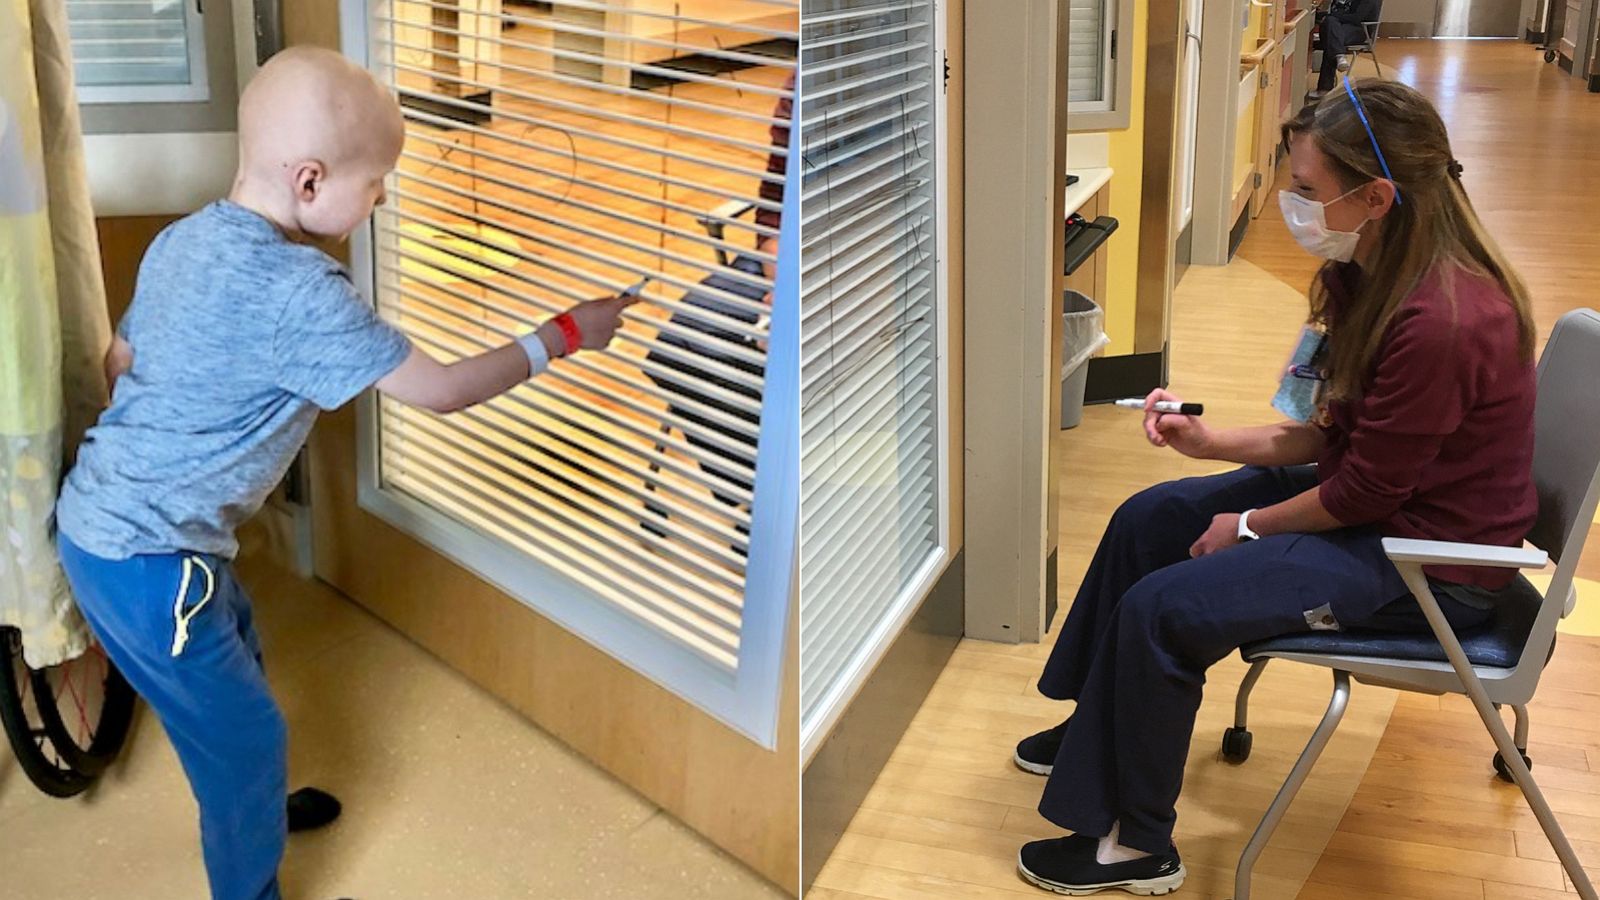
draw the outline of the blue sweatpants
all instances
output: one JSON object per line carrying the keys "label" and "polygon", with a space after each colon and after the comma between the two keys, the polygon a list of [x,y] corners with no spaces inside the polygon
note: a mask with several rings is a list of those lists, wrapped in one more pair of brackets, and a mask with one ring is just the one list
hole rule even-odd
{"label": "blue sweatpants", "polygon": [[89,554],[60,534],[58,551],[79,607],[111,660],[158,716],[183,765],[199,807],[204,858],[213,900],[280,900],[277,872],[286,842],[286,724],[265,680],[249,599],[226,560],[203,554],[141,555],[115,562]]}
{"label": "blue sweatpants", "polygon": [[[1382,548],[1380,533],[1367,527],[1319,533],[1274,535],[1193,560],[1187,551],[1218,515],[1278,504],[1318,484],[1314,467],[1252,469],[1161,484],[1131,497],[1112,517],[1037,685],[1046,697],[1077,700],[1038,810],[1045,818],[1070,831],[1100,838],[1120,824],[1119,843],[1149,853],[1164,853],[1170,845],[1186,758],[1208,668],[1245,643],[1316,628],[1358,628],[1429,631],[1425,618]],[[1440,595],[1441,607],[1458,630],[1484,622],[1489,613]]]}

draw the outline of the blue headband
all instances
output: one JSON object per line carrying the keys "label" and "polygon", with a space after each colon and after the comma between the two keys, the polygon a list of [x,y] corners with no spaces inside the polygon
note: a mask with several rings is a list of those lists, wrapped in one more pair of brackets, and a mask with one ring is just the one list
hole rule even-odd
{"label": "blue headband", "polygon": [[1364,108],[1355,91],[1351,80],[1347,74],[1344,79],[1344,85],[1361,122],[1366,130],[1379,163],[1386,178],[1396,185],[1396,205],[1403,205],[1398,186],[1393,177],[1380,148],[1378,141],[1373,131]]}

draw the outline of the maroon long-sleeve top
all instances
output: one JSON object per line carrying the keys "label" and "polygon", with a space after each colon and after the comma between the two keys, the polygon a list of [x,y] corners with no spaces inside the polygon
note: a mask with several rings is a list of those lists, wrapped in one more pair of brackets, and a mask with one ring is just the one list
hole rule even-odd
{"label": "maroon long-sleeve top", "polygon": [[[1326,448],[1319,458],[1320,498],[1327,510],[1345,525],[1374,525],[1387,536],[1519,547],[1536,519],[1537,499],[1532,477],[1535,369],[1519,355],[1518,318],[1509,298],[1494,279],[1457,271],[1452,278],[1437,271],[1425,278],[1397,311],[1359,399],[1329,404]],[[1510,570],[1442,566],[1426,568],[1429,577],[1498,590],[1515,576]],[[1330,268],[1324,273],[1335,311],[1358,283],[1359,269],[1349,264]],[[1453,281],[1454,303],[1446,279]]]}

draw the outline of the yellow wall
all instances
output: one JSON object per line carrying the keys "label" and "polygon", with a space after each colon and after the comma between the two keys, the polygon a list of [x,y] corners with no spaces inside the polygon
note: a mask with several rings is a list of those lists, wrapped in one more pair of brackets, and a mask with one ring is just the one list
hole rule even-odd
{"label": "yellow wall", "polygon": [[1105,244],[1107,274],[1105,330],[1111,340],[1106,355],[1124,355],[1132,353],[1134,348],[1138,277],[1138,260],[1143,171],[1144,105],[1149,0],[1135,0],[1132,37],[1122,45],[1132,49],[1131,69],[1132,75],[1129,128],[1109,132],[1109,163],[1113,172],[1108,215],[1120,220],[1118,234]]}

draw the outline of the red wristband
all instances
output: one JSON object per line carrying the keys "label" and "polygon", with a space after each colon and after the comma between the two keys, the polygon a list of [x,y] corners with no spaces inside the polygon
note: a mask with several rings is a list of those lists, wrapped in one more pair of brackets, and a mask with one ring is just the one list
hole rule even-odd
{"label": "red wristband", "polygon": [[563,313],[553,320],[562,333],[566,346],[564,355],[570,355],[582,347],[582,333],[574,318],[568,313]]}

